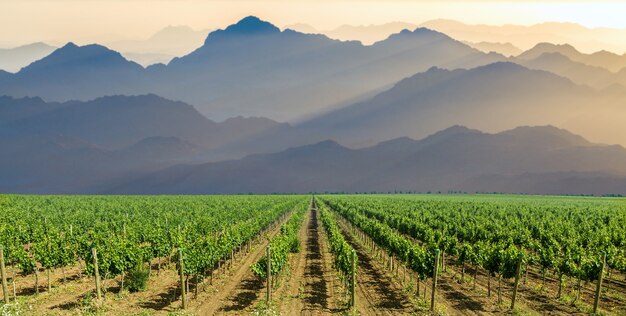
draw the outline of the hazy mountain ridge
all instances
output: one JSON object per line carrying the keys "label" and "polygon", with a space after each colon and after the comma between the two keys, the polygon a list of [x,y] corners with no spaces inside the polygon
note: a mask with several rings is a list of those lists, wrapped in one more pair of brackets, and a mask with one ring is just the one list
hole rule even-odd
{"label": "hazy mountain ridge", "polygon": [[[546,184],[536,179],[548,177],[553,185],[567,184],[572,178],[581,179],[592,176],[598,188],[606,189],[605,193],[623,193],[624,189],[616,184],[625,183],[626,169],[622,162],[626,160],[626,149],[619,146],[596,145],[566,131],[548,127],[525,127],[494,134],[487,134],[459,127],[443,131],[419,141],[403,138],[381,143],[372,147],[358,150],[348,149],[332,141],[326,141],[311,145],[289,149],[275,154],[250,156],[240,160],[198,165],[182,165],[167,169],[114,188],[112,192],[153,193],[253,193],[331,191],[355,192],[374,191],[445,191],[450,190],[530,193],[533,188],[515,184],[516,175],[539,175],[531,180],[536,185]],[[586,186],[579,180],[574,188],[563,185],[552,188],[552,192],[575,194],[589,192],[595,185]],[[491,187],[488,182],[480,181],[481,177],[498,179],[498,183]],[[569,162],[562,162],[567,155]]]}
{"label": "hazy mountain ridge", "polygon": [[464,43],[470,46],[486,53],[493,52],[501,54],[508,57],[516,56],[524,52],[519,48],[510,43],[490,42],[475,42],[477,43],[463,41]]}
{"label": "hazy mountain ridge", "polygon": [[16,98],[5,96],[0,96],[0,126],[1,126],[10,122],[15,121],[35,115],[47,112],[64,106],[64,104],[58,103],[48,103],[38,97],[30,97]]}
{"label": "hazy mountain ridge", "polygon": [[517,55],[519,49],[527,50],[542,42],[549,42],[559,44],[571,44],[587,52],[594,52],[602,50],[607,50],[620,53],[626,51],[626,43],[622,40],[626,33],[623,29],[601,28],[588,28],[578,24],[563,22],[549,22],[530,25],[514,25],[510,24],[500,25],[468,24],[453,20],[437,19],[420,23],[394,22],[382,24],[362,25],[343,25],[333,29],[317,29],[311,25],[299,23],[285,26],[304,33],[325,34],[331,38],[345,40],[358,40],[367,45],[383,39],[394,33],[398,33],[403,29],[414,29],[418,27],[424,27],[447,34],[456,39],[466,42],[471,46],[482,50],[486,52],[493,51],[506,55]]}
{"label": "hazy mountain ridge", "polygon": [[538,43],[539,44],[517,56],[520,59],[524,59],[528,60],[537,58],[542,55],[548,53],[557,53],[567,57],[568,58],[573,61],[596,67],[600,67],[613,72],[618,72],[626,68],[626,54],[620,55],[603,50],[590,54],[586,54],[579,52],[576,48],[569,44]]}
{"label": "hazy mountain ridge", "polygon": [[57,48],[42,42],[37,43],[33,43],[12,48],[0,48],[0,71],[4,70],[8,72],[16,72],[27,65],[48,55]]}
{"label": "hazy mountain ridge", "polygon": [[502,25],[466,24],[458,21],[441,19],[422,22],[421,26],[442,32],[460,40],[472,42],[508,42],[524,50],[529,49],[542,42],[547,42],[557,44],[570,44],[584,51],[595,52],[602,49],[621,53],[626,51],[626,43],[622,40],[626,34],[626,30],[606,28],[588,28],[575,23],[559,22],[548,22],[531,25],[516,25],[506,24]]}
{"label": "hazy mountain ridge", "polygon": [[[14,74],[0,71],[0,92],[14,97],[0,96],[0,161],[4,173],[0,178],[0,191],[48,193],[215,193],[339,191],[436,190],[496,191],[488,179],[514,193],[563,183],[564,193],[582,193],[578,189],[613,191],[626,175],[623,166],[626,161],[623,147],[598,145],[569,132],[551,127],[517,127],[528,125],[553,125],[581,134],[594,142],[626,144],[626,107],[626,69],[616,73],[585,62],[600,60],[597,54],[584,55],[571,46],[542,44],[511,59],[496,53],[484,53],[442,33],[423,28],[401,31],[368,46],[356,41],[333,40],[323,35],[284,30],[255,17],[248,17],[224,29],[211,32],[199,48],[168,63],[144,67],[101,45],[78,46],[70,43]],[[299,124],[277,123],[272,118],[301,119]],[[527,187],[511,183],[518,174]],[[597,188],[584,185],[585,178],[592,178]],[[615,65],[615,54],[610,55],[608,66]],[[43,100],[84,100],[52,102]]]}
{"label": "hazy mountain ridge", "polygon": [[517,58],[512,60],[531,69],[536,69],[548,71],[569,79],[579,84],[587,85],[595,88],[601,90],[616,84],[626,86],[626,76],[618,73],[614,73],[604,68],[596,66],[591,66],[581,62],[577,62],[560,53],[554,52],[546,52],[532,59]]}
{"label": "hazy mountain ridge", "polygon": [[39,96],[50,101],[63,101],[71,99],[88,100],[104,95],[126,94],[131,95],[153,93],[172,99],[181,100],[195,105],[200,112],[217,120],[238,115],[267,117],[284,121],[322,111],[385,88],[406,77],[435,65],[446,68],[473,67],[505,59],[501,55],[483,53],[440,33],[424,29],[402,32],[372,46],[364,46],[357,42],[343,42],[320,35],[303,34],[290,30],[281,31],[271,24],[254,17],[248,17],[224,29],[211,32],[201,47],[185,56],[173,59],[168,65],[153,66],[146,69],[125,59],[117,52],[95,45],[80,47],[69,44],[38,62],[7,78],[0,86],[0,94],[19,96]]}
{"label": "hazy mountain ridge", "polygon": [[[106,187],[110,181],[131,175],[154,171],[180,163],[192,161],[204,161],[217,159],[220,147],[271,131],[286,130],[292,127],[268,119],[236,117],[223,122],[214,122],[203,116],[188,104],[172,101],[153,95],[136,96],[110,96],[87,101],[73,101],[62,103],[46,102],[39,98],[24,98],[0,97],[0,145],[3,149],[0,155],[1,174],[0,179],[0,191],[7,192],[69,193],[85,192],[99,186]],[[244,152],[237,155],[227,153],[226,157],[236,157],[253,152]]]}
{"label": "hazy mountain ridge", "polygon": [[107,96],[88,101],[71,101],[63,103],[46,102],[39,98],[24,98],[0,97],[0,113],[3,117],[0,121],[0,135],[12,135],[18,137],[69,137],[83,140],[96,146],[111,149],[117,149],[129,146],[144,139],[154,137],[173,137],[206,148],[216,147],[267,131],[288,126],[265,118],[254,118],[237,117],[218,123],[208,119],[201,114],[192,106],[182,102],[172,101],[155,95],[154,94],[134,96]]}
{"label": "hazy mountain ridge", "polygon": [[365,45],[370,45],[376,42],[383,40],[392,34],[397,33],[405,29],[413,30],[419,26],[415,24],[404,22],[390,22],[385,24],[357,25],[350,25],[346,24],[330,30],[318,30],[309,25],[303,24],[295,24],[286,26],[285,28],[290,28],[300,32],[314,34],[324,34],[331,38],[345,41],[354,40],[359,41]]}
{"label": "hazy mountain ridge", "polygon": [[[68,43],[44,58],[34,62],[7,78],[0,86],[0,94],[10,95],[16,97],[29,96],[33,97],[37,96],[52,101],[63,101],[79,99],[91,99],[105,95],[126,94],[141,94],[144,89],[144,68],[138,64],[127,60],[120,54],[103,46],[95,44],[80,47],[72,43]],[[71,90],[72,97],[68,97],[68,90]]]}
{"label": "hazy mountain ridge", "polygon": [[8,123],[1,127],[0,131],[7,131],[22,136],[33,136],[38,135],[47,136],[60,135],[78,138],[108,148],[119,148],[127,146],[147,137],[158,136],[174,136],[183,138],[193,141],[199,141],[213,132],[216,124],[204,117],[192,107],[184,103],[171,101],[152,95],[131,97],[121,96],[104,97],[85,102],[75,101],[66,103],[51,111],[46,111],[40,114],[30,115]]}
{"label": "hazy mountain ridge", "polygon": [[[507,129],[526,124],[537,125],[553,124],[607,143],[624,143],[626,136],[620,129],[618,119],[626,119],[622,104],[626,96],[623,89],[618,87],[612,92],[599,92],[588,87],[578,85],[567,79],[545,71],[531,70],[516,64],[508,62],[492,64],[471,69],[448,70],[435,68],[400,81],[390,89],[368,100],[345,107],[302,123],[299,127],[313,130],[327,137],[332,137],[345,144],[356,146],[370,145],[388,139],[404,136],[420,138],[448,126],[459,124],[474,126],[482,130],[493,131]],[[597,117],[593,124],[588,119],[589,115]],[[599,113],[612,113],[612,117],[604,116]],[[599,112],[600,107],[607,110]]]}
{"label": "hazy mountain ridge", "polygon": [[172,26],[170,25],[160,30],[148,38],[143,40],[126,40],[111,42],[107,44],[111,48],[121,52],[124,56],[145,66],[157,63],[167,63],[175,57],[187,54],[202,45],[203,41],[206,37],[208,30],[195,30],[187,26]]}
{"label": "hazy mountain ridge", "polygon": [[94,192],[98,190],[107,188],[110,182],[121,178],[153,172],[180,162],[180,158],[194,153],[195,147],[186,143],[175,140],[160,141],[155,139],[146,139],[128,147],[117,150],[111,150],[102,148],[78,139],[61,136],[45,137],[47,136],[11,137],[0,136],[0,144],[3,150],[0,156],[0,162],[2,166],[2,172],[0,176],[0,191],[18,193],[45,193],[50,194]]}

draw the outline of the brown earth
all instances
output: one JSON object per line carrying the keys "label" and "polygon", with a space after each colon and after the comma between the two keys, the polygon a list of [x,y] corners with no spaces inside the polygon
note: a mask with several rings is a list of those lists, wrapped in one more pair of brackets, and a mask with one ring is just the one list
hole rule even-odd
{"label": "brown earth", "polygon": [[302,251],[293,258],[292,264],[293,270],[289,281],[285,286],[285,293],[280,300],[280,315],[326,315],[343,312],[345,304],[340,298],[344,290],[340,288],[336,273],[332,265],[333,258],[328,248],[328,242],[319,221],[317,210],[313,206],[308,213],[300,233],[300,240],[302,244]]}
{"label": "brown earth", "polygon": [[411,301],[404,289],[403,285],[384,271],[388,270],[380,267],[375,261],[368,250],[364,247],[357,237],[352,234],[349,229],[343,221],[338,221],[344,235],[345,239],[355,250],[357,254],[358,262],[356,299],[357,310],[360,315],[407,315],[416,314],[418,310]]}
{"label": "brown earth", "polygon": [[280,232],[280,226],[288,220],[291,214],[283,219],[280,224],[274,226],[262,241],[254,247],[250,253],[239,257],[240,261],[235,263],[234,267],[225,277],[224,282],[216,282],[211,290],[207,290],[211,295],[205,298],[204,296],[196,300],[201,303],[193,308],[194,314],[203,315],[250,314],[254,309],[259,301],[264,298],[265,288],[265,284],[257,277],[253,273],[250,267],[260,259],[265,253],[266,247],[271,239]]}

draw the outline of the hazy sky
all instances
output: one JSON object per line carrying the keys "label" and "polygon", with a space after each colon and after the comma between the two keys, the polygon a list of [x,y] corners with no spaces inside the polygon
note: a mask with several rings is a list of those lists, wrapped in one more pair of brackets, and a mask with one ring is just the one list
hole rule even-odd
{"label": "hazy sky", "polygon": [[516,1],[390,0],[367,0],[361,1],[339,0],[250,0],[246,1],[200,0],[0,0],[0,46],[15,45],[44,40],[60,43],[72,40],[79,43],[104,42],[122,39],[145,38],[167,25],[188,25],[196,29],[221,28],[247,15],[256,15],[279,26],[299,22],[311,24],[319,29],[330,29],[342,24],[378,24],[393,21],[418,23],[437,18],[448,18],[470,23],[497,24],[509,23],[516,24],[530,24],[547,21],[566,21],[579,23],[591,27],[603,27],[626,28],[626,1]]}

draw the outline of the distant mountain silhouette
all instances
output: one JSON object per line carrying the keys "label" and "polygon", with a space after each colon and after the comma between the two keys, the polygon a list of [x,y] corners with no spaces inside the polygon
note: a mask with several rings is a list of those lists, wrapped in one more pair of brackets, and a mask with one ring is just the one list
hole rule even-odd
{"label": "distant mountain silhouette", "polygon": [[385,140],[403,136],[420,138],[443,128],[456,124],[469,125],[488,131],[497,131],[525,124],[539,125],[552,124],[563,127],[604,142],[626,144],[626,134],[618,121],[626,118],[623,106],[626,95],[623,88],[616,88],[612,91],[598,92],[588,87],[576,85],[569,80],[544,71],[530,70],[519,65],[508,63],[496,63],[467,70],[447,70],[435,68],[400,81],[394,87],[367,100],[325,114],[302,123],[298,127],[311,130],[351,146],[367,146]]}
{"label": "distant mountain silhouette", "polygon": [[273,150],[272,144],[259,144],[255,147],[227,151],[229,144],[237,144],[268,133],[287,134],[292,127],[287,124],[281,124],[268,119],[236,117],[219,123],[207,119],[188,104],[172,101],[153,95],[135,96],[110,96],[84,102],[74,101],[60,103],[46,102],[39,98],[24,98],[0,97],[0,146],[3,150],[0,156],[0,192],[46,192],[53,193],[76,192],[93,186],[102,185],[128,174],[139,174],[164,168],[178,163],[214,161],[218,159],[238,157],[255,152],[267,152]]}
{"label": "distant mountain silhouette", "polygon": [[[321,34],[322,32],[311,25],[304,23],[295,23],[293,24],[289,24],[284,26],[284,29],[290,29],[301,33],[312,34]],[[355,40],[357,39],[353,39],[351,40]]]}
{"label": "distant mountain silhouette", "polygon": [[400,32],[405,29],[410,30],[416,29],[419,25],[403,22],[391,22],[389,23],[381,24],[359,25],[351,25],[345,24],[333,29],[325,30],[319,30],[308,24],[298,23],[285,26],[285,29],[291,29],[302,33],[313,34],[324,34],[330,38],[345,41],[359,41],[365,45],[369,45],[387,38],[391,35]]}
{"label": "distant mountain silhouette", "polygon": [[0,93],[18,97],[25,96],[39,96],[49,100],[88,99],[105,95],[120,94],[138,94],[143,90],[145,75],[144,68],[133,62],[128,61],[118,53],[99,45],[77,46],[71,42],[47,56],[23,68],[0,86]]}
{"label": "distant mountain silhouette", "polygon": [[567,44],[558,45],[550,43],[539,43],[531,49],[524,52],[517,57],[520,59],[524,59],[528,60],[535,59],[546,53],[558,53],[568,58],[573,61],[596,67],[600,67],[608,70],[612,72],[617,72],[626,68],[626,55],[617,55],[617,54],[605,51],[599,51],[592,54],[584,54],[580,52],[572,46]]}
{"label": "distant mountain silhouette", "polygon": [[555,44],[543,42],[544,43],[539,43],[532,48],[523,52],[516,57],[523,59],[528,59],[528,60],[537,58],[544,54],[549,53],[557,53],[561,55],[565,56],[573,60],[577,60],[579,56],[584,55],[571,45],[567,44]]}
{"label": "distant mountain silhouette", "polygon": [[10,122],[15,121],[39,114],[45,113],[64,106],[63,104],[57,103],[46,103],[45,101],[38,97],[31,98],[27,97],[17,99],[15,98],[4,96],[0,96],[0,128]]}
{"label": "distant mountain silhouette", "polygon": [[10,72],[16,72],[33,62],[46,56],[56,49],[55,47],[41,42],[39,42],[12,48],[0,48],[0,70],[4,70]]}
{"label": "distant mountain silhouette", "polygon": [[[621,76],[601,67],[593,66],[580,62],[574,61],[561,53],[550,53],[546,52],[533,59],[526,59],[521,57],[515,59],[516,62],[529,68],[548,71],[563,77],[570,79],[575,83],[587,85],[599,89],[604,89],[612,85],[618,84],[626,87],[626,77]],[[531,56],[524,56],[527,58]]]}
{"label": "distant mountain silhouette", "polygon": [[463,42],[466,44],[474,48],[486,53],[493,52],[501,54],[508,57],[516,56],[524,52],[519,48],[510,43],[502,43],[486,42],[482,42],[473,43],[471,42]]}
{"label": "distant mountain silhouette", "polygon": [[144,69],[139,65],[124,58],[118,53],[98,45],[78,46],[69,44],[5,80],[0,87],[0,94],[15,96],[39,96],[49,101],[87,100],[106,95],[124,94],[129,95],[154,93],[170,99],[181,100],[194,105],[205,115],[219,120],[238,115],[267,117],[283,121],[292,120],[354,102],[389,87],[401,79],[434,66],[446,68],[473,67],[505,59],[500,55],[483,53],[440,33],[425,29],[401,32],[371,46],[364,46],[357,42],[343,42],[321,35],[305,34],[290,30],[281,31],[273,25],[254,17],[247,17],[225,29],[211,32],[202,46],[185,56],[173,59],[168,65],[156,65]]}
{"label": "distant mountain silhouette", "polygon": [[[424,27],[447,34],[455,39],[470,43],[471,46],[486,52],[494,51],[506,55],[516,55],[522,51],[512,54],[520,49],[527,50],[540,43],[545,42],[560,44],[571,44],[586,52],[595,52],[601,50],[621,53],[626,51],[626,43],[622,40],[626,34],[626,30],[613,28],[588,28],[578,24],[563,22],[549,22],[532,25],[518,25],[506,24],[502,25],[468,24],[453,20],[437,19],[424,22],[418,25],[404,22],[395,22],[377,25],[343,25],[332,30],[317,29],[309,25],[300,23],[284,26],[300,32],[315,34],[323,34],[335,39],[346,40],[358,40],[367,45],[383,39],[394,33],[398,33],[403,29],[414,29],[418,27]],[[503,46],[499,43],[515,46],[516,50],[510,50],[510,47]]]}
{"label": "distant mountain silhouette", "polygon": [[[49,103],[39,98],[22,98],[0,97],[0,187],[0,192],[31,193],[216,193],[340,191],[447,190],[541,193],[622,193],[620,185],[626,182],[626,151],[623,147],[594,144],[579,136],[551,126],[517,128],[495,134],[488,134],[458,125],[435,133],[419,141],[404,136],[361,149],[350,149],[332,141],[318,141],[326,137],[325,133],[302,126],[294,127],[263,118],[236,117],[217,123],[205,118],[191,106],[152,95],[105,97],[86,102]],[[502,97],[536,94],[545,99],[545,91],[555,91],[545,100],[558,101],[560,93],[573,89],[581,94],[569,96],[574,99],[584,98],[586,91],[566,80],[541,71],[532,71],[511,63],[499,63],[470,70],[447,71],[435,68],[402,81],[392,89],[374,98],[376,105],[355,105],[354,115],[362,115],[344,129],[327,129],[340,138],[351,139],[359,133],[379,137],[369,131],[384,128],[400,133],[409,133],[397,126],[435,126],[432,122],[444,123],[440,116],[414,114],[408,103],[388,103],[382,102],[417,99],[430,101],[421,105],[432,107],[444,115],[447,110],[442,104],[454,104],[461,118],[472,121],[471,114],[480,103],[487,107],[481,113],[492,113],[491,120],[499,121],[504,113],[514,118],[507,121],[512,124],[520,115],[515,108],[494,109]],[[457,103],[454,98],[467,101],[488,93],[474,86],[484,80],[483,75],[492,80],[524,87],[511,90],[506,85],[500,86],[480,101]],[[398,120],[388,124],[382,115],[371,121],[368,116],[377,114],[376,106],[386,107],[392,115],[411,113],[406,121]],[[452,87],[458,92],[442,99],[436,88],[443,83]],[[272,153],[251,155],[243,159],[203,164],[198,163],[243,156],[250,153]],[[393,138],[391,133],[383,133],[383,137]],[[370,125],[360,129],[358,122]]]}
{"label": "distant mountain silhouette", "polygon": [[259,34],[276,34],[282,32],[279,28],[268,22],[262,20],[257,17],[253,16],[249,16],[244,18],[237,23],[229,26],[224,30],[219,30],[214,32],[213,36],[218,37],[224,34],[238,34],[247,36]]}
{"label": "distant mountain silhouette", "polygon": [[194,146],[172,138],[149,138],[127,148],[116,150],[105,149],[74,138],[63,136],[28,136],[20,137],[0,135],[0,144],[3,149],[0,153],[0,192],[31,193],[47,193],[51,194],[66,193],[95,192],[109,188],[110,183],[115,183],[116,180],[156,171],[181,162],[180,158],[194,154],[196,150]]}
{"label": "distant mountain silhouette", "polygon": [[320,192],[422,191],[446,191],[575,194],[626,193],[626,165],[626,151],[623,147],[592,144],[581,137],[553,127],[523,127],[495,134],[488,134],[458,126],[417,141],[402,137],[372,147],[356,150],[346,148],[333,141],[325,141],[315,144],[290,149],[274,154],[250,156],[240,160],[197,165],[181,165],[131,180],[112,189],[113,193],[188,194],[227,193]]}
{"label": "distant mountain silhouette", "polygon": [[157,63],[167,63],[175,57],[185,55],[201,46],[207,34],[208,30],[195,30],[187,26],[167,26],[150,37],[144,40],[128,40],[111,42],[107,44],[111,48],[122,53],[127,58],[145,66]]}
{"label": "distant mountain silhouette", "polygon": [[98,147],[110,149],[117,149],[129,146],[142,140],[157,137],[172,137],[208,149],[220,146],[279,128],[286,128],[285,124],[280,124],[269,119],[236,117],[220,123],[209,120],[198,112],[193,106],[180,102],[171,101],[151,94],[136,96],[113,96],[98,98],[87,102],[73,101],[62,103],[48,103],[39,98],[27,98],[15,99],[11,97],[0,97],[0,135],[14,135],[18,137],[67,137],[80,140]]}
{"label": "distant mountain silhouette", "polygon": [[412,23],[398,22],[392,22],[378,25],[363,25],[361,26],[345,25],[340,26],[332,30],[321,32],[323,33],[331,38],[342,40],[358,40],[367,45],[383,40],[393,34],[398,33],[405,29],[410,30],[415,30],[418,26]]}
{"label": "distant mountain silhouette", "polygon": [[439,19],[425,22],[420,25],[449,35],[459,40],[471,42],[508,42],[524,50],[530,49],[539,43],[570,44],[585,52],[592,52],[603,50],[622,53],[626,50],[626,42],[622,41],[626,34],[626,30],[607,28],[588,28],[575,23],[561,22],[547,22],[527,26],[506,24],[502,25],[486,25],[482,24],[472,25],[453,20]]}
{"label": "distant mountain silhouette", "polygon": [[29,135],[60,136],[78,138],[93,144],[107,148],[119,148],[129,146],[147,137],[160,136],[174,136],[197,144],[208,145],[211,141],[211,136],[217,131],[217,123],[210,121],[195,110],[192,106],[179,102],[175,102],[152,95],[130,97],[124,96],[103,97],[87,102],[68,102],[54,110],[7,123],[0,131],[6,130],[21,136]]}
{"label": "distant mountain silhouette", "polygon": [[[340,42],[321,35],[303,34],[288,30],[282,31],[268,23],[255,18],[246,18],[233,26],[211,33],[201,48],[186,56],[173,60],[164,71],[166,78],[179,78],[191,83],[172,92],[165,92],[165,96],[186,100],[196,105],[202,112],[212,116],[232,112],[252,116],[264,116],[280,120],[289,120],[351,102],[372,92],[383,88],[415,72],[426,69],[434,64],[450,68],[484,64],[504,57],[483,54],[442,34],[423,29],[403,32],[371,46],[364,46],[356,42]],[[219,73],[218,78],[212,73]]]}

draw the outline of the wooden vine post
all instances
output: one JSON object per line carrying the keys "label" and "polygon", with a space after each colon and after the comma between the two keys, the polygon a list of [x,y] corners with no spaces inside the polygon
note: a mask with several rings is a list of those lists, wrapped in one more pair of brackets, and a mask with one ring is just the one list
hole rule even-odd
{"label": "wooden vine post", "polygon": [[599,273],[595,294],[594,304],[593,309],[593,313],[596,314],[598,309],[599,301],[601,293],[601,289],[603,280],[604,269],[606,265],[606,253],[603,253],[602,258],[601,268]]}
{"label": "wooden vine post", "polygon": [[357,259],[357,255],[355,250],[352,251],[351,270],[351,276],[350,293],[351,291],[350,307],[355,310],[356,304],[355,294],[356,288],[356,275]]}
{"label": "wooden vine post", "polygon": [[182,305],[182,309],[186,309],[187,307],[186,295],[185,291],[184,268],[184,264],[182,252],[182,248],[178,248],[179,262],[179,269],[180,281],[181,293]]}
{"label": "wooden vine post", "polygon": [[6,274],[4,256],[4,248],[1,244],[0,247],[0,269],[2,285],[4,300],[5,304],[9,304],[9,294],[8,290]]}
{"label": "wooden vine post", "polygon": [[430,311],[434,312],[435,310],[436,290],[437,284],[437,280],[439,265],[439,257],[440,251],[439,249],[435,249],[435,256],[434,260],[435,260],[433,269],[433,280],[432,285],[431,300],[431,304]]}
{"label": "wooden vine post", "polygon": [[515,279],[511,304],[510,310],[514,310],[519,284],[520,276],[520,272],[521,268],[522,260],[520,257],[516,266]]}
{"label": "wooden vine post", "polygon": [[266,278],[267,285],[266,300],[267,306],[269,306],[271,299],[271,248],[269,244],[266,248],[266,255],[267,261],[266,268],[267,280]]}
{"label": "wooden vine post", "polygon": [[97,255],[97,250],[94,248],[92,248],[92,252],[94,268],[94,272],[96,289],[96,296],[98,300],[101,299],[102,295],[101,288],[99,271]]}

